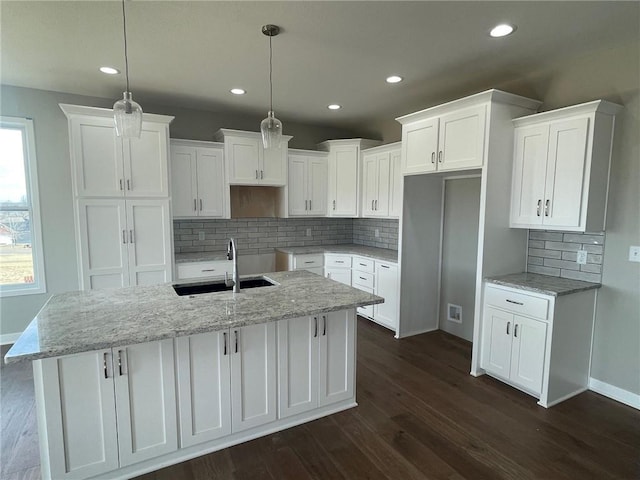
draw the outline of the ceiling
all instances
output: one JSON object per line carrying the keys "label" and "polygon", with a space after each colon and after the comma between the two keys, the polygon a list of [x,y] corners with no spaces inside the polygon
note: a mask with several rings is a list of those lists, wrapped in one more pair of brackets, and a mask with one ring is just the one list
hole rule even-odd
{"label": "ceiling", "polygon": [[[512,80],[545,66],[591,51],[638,41],[640,2],[513,1],[509,2],[296,1],[280,2],[154,1],[126,0],[131,90],[144,109],[144,101],[164,105],[265,115],[268,108],[268,38],[261,33],[261,25],[271,23],[281,26],[281,34],[273,39],[274,110],[280,119],[341,127],[398,116],[430,105],[429,99],[441,99],[451,92],[474,93],[478,86]],[[3,84],[117,99],[124,89],[124,75],[108,76],[97,71],[104,64],[124,70],[121,3],[117,1],[1,1],[0,6],[0,79]],[[504,21],[518,26],[513,36],[497,39],[488,36],[490,28]],[[389,74],[399,74],[406,80],[391,86],[384,81]],[[243,87],[248,93],[240,97],[228,93],[231,87]],[[330,111],[325,107],[332,102],[344,106],[340,111]]]}

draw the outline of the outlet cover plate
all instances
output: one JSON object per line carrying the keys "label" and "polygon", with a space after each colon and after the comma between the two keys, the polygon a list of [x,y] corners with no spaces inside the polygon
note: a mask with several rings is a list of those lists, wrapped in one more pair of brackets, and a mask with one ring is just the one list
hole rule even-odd
{"label": "outlet cover plate", "polygon": [[585,250],[578,250],[577,253],[577,257],[576,262],[581,265],[585,265],[587,262],[587,251]]}
{"label": "outlet cover plate", "polygon": [[630,246],[629,251],[629,261],[632,262],[640,262],[640,246]]}
{"label": "outlet cover plate", "polygon": [[374,233],[376,238],[380,236],[380,233],[379,228],[376,228]]}
{"label": "outlet cover plate", "polygon": [[306,231],[306,236],[309,237],[311,236],[311,228],[307,228]]}
{"label": "outlet cover plate", "polygon": [[199,231],[198,234],[198,240],[200,241],[204,241],[205,239],[205,232],[203,231]]}

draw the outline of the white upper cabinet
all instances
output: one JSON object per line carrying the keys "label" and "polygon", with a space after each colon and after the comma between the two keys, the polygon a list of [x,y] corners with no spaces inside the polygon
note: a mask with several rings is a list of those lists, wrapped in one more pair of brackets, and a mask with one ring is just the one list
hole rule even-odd
{"label": "white upper cabinet", "polygon": [[401,148],[399,143],[376,147],[364,151],[362,155],[362,217],[399,217],[401,212],[402,196],[402,181],[400,169]]}
{"label": "white upper cabinet", "polygon": [[[470,107],[462,108],[453,105],[448,109],[441,108],[437,111],[429,112],[429,110],[405,116],[398,119],[403,124],[402,145],[403,150],[402,163],[402,174],[407,175],[428,173],[436,171],[451,171],[478,168],[482,167],[484,159],[485,127],[486,119],[486,104],[481,104]],[[430,113],[439,115],[425,117]]]}
{"label": "white upper cabinet", "polygon": [[329,216],[357,217],[359,209],[359,174],[360,154],[362,149],[379,145],[378,141],[359,139],[347,139],[345,140],[328,140],[318,145],[319,150],[329,151],[328,164],[328,202],[327,207]]}
{"label": "white upper cabinet", "polygon": [[327,186],[327,154],[322,152],[295,150],[289,150],[288,187],[289,216],[324,216],[326,212]]}
{"label": "white upper cabinet", "polygon": [[280,148],[264,149],[262,142],[261,134],[257,132],[249,132],[226,129],[220,129],[214,136],[214,140],[224,142],[225,169],[229,184],[244,185],[286,186],[287,177],[287,162],[288,142],[292,137],[283,135]]}
{"label": "white upper cabinet", "polygon": [[168,170],[168,152],[169,124],[173,117],[149,114],[145,114],[140,138],[124,139],[116,136],[112,113],[110,109],[104,109],[61,104],[62,109],[69,119],[70,149],[74,174],[74,183],[75,195],[79,197],[169,197]]}
{"label": "white upper cabinet", "polygon": [[517,228],[561,229],[571,231],[601,231],[605,229],[606,206],[611,148],[615,115],[622,107],[602,100],[524,117],[514,120],[515,136],[510,226]]}
{"label": "white upper cabinet", "polygon": [[185,140],[171,140],[171,184],[173,216],[177,218],[191,218],[195,217],[222,218],[226,217],[226,205],[228,204],[224,179],[223,145],[209,142],[197,142]]}

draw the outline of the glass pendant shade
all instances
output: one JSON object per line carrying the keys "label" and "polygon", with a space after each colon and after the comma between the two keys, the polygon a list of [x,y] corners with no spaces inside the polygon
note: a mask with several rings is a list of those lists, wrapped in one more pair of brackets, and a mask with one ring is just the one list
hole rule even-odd
{"label": "glass pendant shade", "polygon": [[139,138],[141,134],[142,124],[142,116],[143,112],[141,106],[132,99],[131,92],[123,92],[123,99],[116,101],[113,107],[114,118],[117,136],[128,138]]}
{"label": "glass pendant shade", "polygon": [[282,138],[282,123],[274,115],[273,111],[269,111],[267,117],[261,123],[261,131],[264,149],[279,148]]}

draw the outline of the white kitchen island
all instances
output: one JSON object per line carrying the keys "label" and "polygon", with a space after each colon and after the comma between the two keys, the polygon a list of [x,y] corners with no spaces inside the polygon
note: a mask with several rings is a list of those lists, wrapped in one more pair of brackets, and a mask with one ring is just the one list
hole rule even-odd
{"label": "white kitchen island", "polygon": [[6,355],[5,362],[33,361],[43,479],[129,478],[296,425],[355,406],[355,307],[380,303],[384,299],[307,272],[280,272],[265,275],[277,285],[243,290],[238,294],[224,292],[178,296],[171,285],[67,293],[53,296]]}

